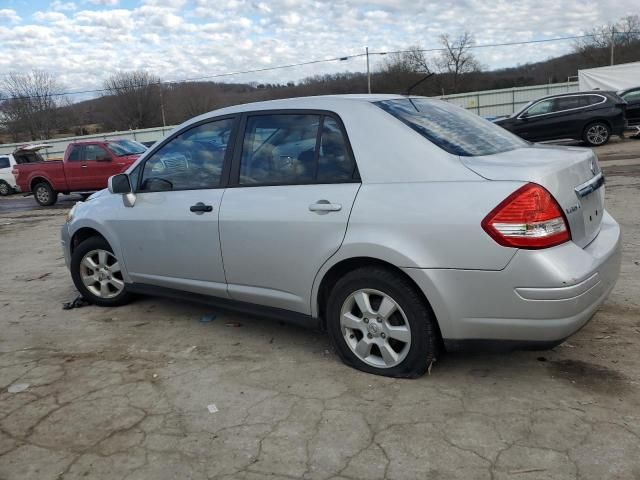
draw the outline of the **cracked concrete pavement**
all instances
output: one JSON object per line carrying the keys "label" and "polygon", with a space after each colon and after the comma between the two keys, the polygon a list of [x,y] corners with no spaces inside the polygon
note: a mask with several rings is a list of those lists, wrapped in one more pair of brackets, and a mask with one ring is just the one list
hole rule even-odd
{"label": "cracked concrete pavement", "polygon": [[[0,479],[298,479],[579,479],[640,479],[640,194],[640,162],[603,163],[607,180],[607,206],[624,228],[624,251],[621,277],[609,300],[582,331],[554,350],[537,352],[447,354],[435,364],[431,375],[417,380],[396,380],[363,374],[341,364],[323,334],[258,318],[213,311],[208,307],[148,297],[116,310],[91,306],[63,312],[60,305],[76,296],[58,245],[58,227],[64,220],[64,210],[4,211],[0,216],[1,259],[0,298]],[[8,386],[19,383],[30,385],[21,393],[8,393]],[[202,315],[218,314],[212,322],[200,323]],[[206,406],[214,403],[220,411],[210,414]]]}

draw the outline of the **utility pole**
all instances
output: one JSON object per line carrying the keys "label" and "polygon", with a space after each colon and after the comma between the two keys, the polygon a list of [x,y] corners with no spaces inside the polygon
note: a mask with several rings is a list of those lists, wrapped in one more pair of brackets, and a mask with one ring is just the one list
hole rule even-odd
{"label": "utility pole", "polygon": [[162,86],[161,82],[158,82],[159,93],[160,99],[160,103],[162,119],[162,123],[163,127],[166,127],[165,112],[163,100],[162,87]]}
{"label": "utility pole", "polygon": [[615,33],[615,26],[611,26],[611,37],[610,56],[610,65],[614,65],[614,53]]}
{"label": "utility pole", "polygon": [[366,61],[367,75],[368,93],[371,94],[371,79],[370,70],[369,55],[369,51],[368,47],[369,46],[365,47],[366,51]]}

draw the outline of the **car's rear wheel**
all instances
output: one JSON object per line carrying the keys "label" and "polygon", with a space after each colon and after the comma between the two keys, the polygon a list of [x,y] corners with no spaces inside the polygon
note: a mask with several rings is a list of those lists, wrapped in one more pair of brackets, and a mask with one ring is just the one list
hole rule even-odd
{"label": "car's rear wheel", "polygon": [[585,128],[583,135],[583,139],[588,145],[593,146],[600,146],[605,144],[609,141],[610,137],[610,130],[609,126],[605,123],[601,122],[595,122],[588,125]]}
{"label": "car's rear wheel", "polygon": [[7,196],[13,193],[13,189],[9,184],[4,181],[0,180],[0,196]]}
{"label": "car's rear wheel", "polygon": [[435,319],[429,307],[411,282],[401,275],[382,267],[364,267],[348,273],[336,283],[329,296],[327,307],[327,327],[333,343],[341,359],[347,364],[365,372],[392,377],[417,377],[425,373],[429,365],[437,357],[440,341]]}
{"label": "car's rear wheel", "polygon": [[39,182],[33,189],[34,197],[37,203],[42,206],[49,206],[55,204],[57,200],[58,193],[54,191],[50,184],[46,182]]}
{"label": "car's rear wheel", "polygon": [[73,252],[71,260],[71,273],[74,284],[85,299],[91,303],[101,306],[117,306],[125,304],[131,300],[132,296],[127,290],[122,273],[121,265],[109,244],[102,237],[91,237],[78,245]]}

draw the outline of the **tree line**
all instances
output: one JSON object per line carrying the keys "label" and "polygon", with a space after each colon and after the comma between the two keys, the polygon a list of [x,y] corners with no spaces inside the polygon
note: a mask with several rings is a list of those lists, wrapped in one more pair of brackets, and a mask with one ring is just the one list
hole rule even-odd
{"label": "tree line", "polygon": [[[206,82],[166,83],[160,77],[143,70],[115,73],[104,82],[102,94],[97,98],[72,104],[64,94],[65,86],[52,74],[38,70],[26,73],[10,73],[0,81],[0,134],[0,141],[27,141],[105,131],[137,129],[177,124],[193,116],[230,105],[272,99],[300,96],[367,92],[367,74],[349,72],[308,77],[298,82],[274,83],[230,83]],[[485,70],[473,53],[475,42],[472,32],[465,32],[455,37],[443,35],[439,38],[441,49],[435,56],[429,56],[418,44],[402,52],[387,55],[371,76],[372,92],[377,93],[406,93],[408,87],[431,73],[430,78],[416,87],[413,94],[430,96],[567,81],[578,69],[609,65],[613,43],[616,64],[640,60],[640,20],[638,16],[628,16],[615,23],[594,28],[587,37],[575,42],[571,53],[545,61],[492,71]]]}

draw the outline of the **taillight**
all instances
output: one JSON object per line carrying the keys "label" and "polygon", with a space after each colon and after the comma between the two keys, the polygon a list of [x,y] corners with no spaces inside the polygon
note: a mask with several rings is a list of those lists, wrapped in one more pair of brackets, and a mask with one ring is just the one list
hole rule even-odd
{"label": "taillight", "polygon": [[483,229],[500,245],[511,247],[529,249],[537,249],[551,247],[568,241],[571,237],[566,219],[559,205],[549,192],[541,186],[533,183],[528,183],[514,192],[489,213],[481,223]]}

